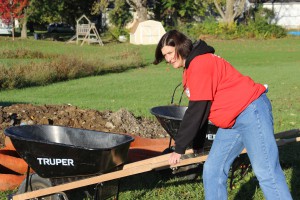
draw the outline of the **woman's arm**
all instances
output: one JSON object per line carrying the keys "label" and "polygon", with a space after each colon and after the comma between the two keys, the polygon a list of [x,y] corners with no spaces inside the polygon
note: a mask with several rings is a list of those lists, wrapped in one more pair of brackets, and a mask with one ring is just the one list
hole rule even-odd
{"label": "woman's arm", "polygon": [[[184,154],[187,147],[193,140],[196,136],[199,130],[202,129],[207,122],[211,105],[211,101],[205,100],[201,101],[189,101],[188,109],[186,111],[180,126],[178,133],[175,138],[175,152],[180,154]],[[202,134],[204,134],[203,131]]]}

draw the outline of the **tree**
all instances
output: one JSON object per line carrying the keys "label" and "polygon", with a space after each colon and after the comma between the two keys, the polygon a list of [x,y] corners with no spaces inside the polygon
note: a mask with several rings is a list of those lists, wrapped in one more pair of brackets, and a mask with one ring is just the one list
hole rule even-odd
{"label": "tree", "polygon": [[125,1],[121,0],[115,0],[115,5],[114,9],[110,11],[109,15],[109,19],[110,19],[112,24],[120,30],[123,29],[126,24],[131,21],[132,17],[131,13],[128,10],[128,6]]}
{"label": "tree", "polygon": [[73,26],[76,25],[76,20],[84,14],[88,17],[90,17],[91,9],[93,4],[95,0],[87,0],[83,1],[77,0],[30,0],[30,4],[28,8],[28,20],[36,23],[47,24],[54,22],[63,22],[68,23]]}
{"label": "tree", "polygon": [[164,20],[166,26],[172,26],[176,25],[178,21],[183,22],[191,22],[195,21],[195,17],[199,18],[205,16],[206,13],[210,4],[209,4],[208,0],[205,1],[201,0],[185,0],[184,3],[181,3],[177,0],[156,0],[155,3],[154,10],[155,18],[159,20]]}
{"label": "tree", "polygon": [[0,9],[1,17],[3,22],[8,25],[12,24],[12,37],[14,41],[14,33],[15,25],[14,23],[15,19],[20,19],[24,17],[24,10],[28,4],[29,3],[28,0],[0,0]]}
{"label": "tree", "polygon": [[64,1],[62,0],[30,0],[30,3],[27,9],[26,8],[26,13],[29,21],[42,24],[44,23],[48,23],[60,21],[62,20],[60,15],[63,11]]}
{"label": "tree", "polygon": [[21,18],[22,29],[21,34],[21,38],[27,38],[27,22],[29,21],[32,23],[36,22],[39,23],[49,23],[53,21],[59,20],[60,22],[60,17],[59,13],[62,9],[63,1],[59,0],[29,0],[28,4],[24,9],[24,15],[22,19]]}
{"label": "tree", "polygon": [[226,2],[225,2],[221,0],[213,0],[213,2],[218,12],[222,18],[222,22],[226,24],[227,25],[234,23],[235,19],[239,17],[243,12],[245,7],[246,0],[226,0]]}
{"label": "tree", "polygon": [[107,8],[109,4],[109,0],[97,0],[93,5],[91,14],[96,15],[100,15],[101,13],[105,13]]}
{"label": "tree", "polygon": [[60,15],[62,19],[62,21],[66,22],[72,25],[74,25],[76,24],[76,20],[84,14],[90,19],[92,18],[91,13],[92,8],[95,1],[96,0],[59,0],[64,2],[63,5],[62,10],[60,13]]}
{"label": "tree", "polygon": [[199,18],[200,17],[204,17],[207,13],[209,9],[209,5],[210,5],[207,1],[199,0],[186,0],[185,3],[181,4],[180,4],[178,12],[180,17],[181,21],[187,22],[191,22],[195,20],[195,17]]}
{"label": "tree", "polygon": [[[217,11],[222,18],[222,22],[228,25],[233,23],[244,11],[246,0],[186,0],[181,2],[177,0],[156,0],[155,3],[156,5],[154,10],[156,19],[164,19],[165,23],[171,21],[170,25],[176,25],[177,21],[186,22],[192,22],[197,18],[201,17],[204,18],[209,12],[213,12]],[[213,6],[217,9],[212,9]]]}
{"label": "tree", "polygon": [[94,2],[91,10],[91,14],[97,16],[98,18],[98,23],[96,23],[96,26],[98,29],[100,25],[100,27],[101,33],[106,27],[106,15],[107,9],[109,5],[109,0],[96,0],[98,1]]}
{"label": "tree", "polygon": [[137,20],[140,22],[146,21],[148,19],[147,14],[148,16],[147,5],[147,0],[126,0],[126,1],[128,4],[129,5],[137,12]]}

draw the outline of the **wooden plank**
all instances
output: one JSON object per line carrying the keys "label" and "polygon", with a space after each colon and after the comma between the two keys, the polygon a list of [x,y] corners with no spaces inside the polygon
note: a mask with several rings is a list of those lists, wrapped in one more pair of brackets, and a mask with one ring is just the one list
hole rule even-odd
{"label": "wooden plank", "polygon": [[[124,165],[123,169],[131,168],[140,166],[151,163],[157,163],[165,161],[169,159],[170,155],[171,154],[166,154],[164,155],[163,155],[155,157],[148,159],[143,160],[136,162],[131,163]],[[191,154],[193,152],[190,148],[189,150],[187,150],[185,154],[188,155],[186,154]]]}
{"label": "wooden plank", "polygon": [[[170,166],[167,161],[170,156],[170,154],[160,156],[156,157],[129,164],[124,166],[123,170],[121,170],[101,175],[85,179],[64,184],[52,187],[42,189],[21,194],[13,196],[13,200],[21,200],[34,198],[48,195],[64,191],[86,186],[95,184],[107,181],[129,176],[138,174],[150,171],[159,168]],[[181,160],[181,162],[175,165],[172,165],[171,167],[178,167],[187,165],[191,164],[200,163],[204,162],[207,158],[208,154],[202,155],[197,157]],[[277,145],[280,146],[285,145],[292,142],[300,142],[300,137],[296,137],[298,138],[283,139],[277,140]],[[246,153],[245,148],[240,154]],[[191,153],[190,149],[187,153]]]}
{"label": "wooden plank", "polygon": [[[168,161],[170,154],[165,155],[156,157],[137,162],[130,167],[124,166],[125,169],[105,174],[89,178],[60,185],[29,192],[13,196],[13,200],[21,200],[34,198],[48,195],[64,191],[95,184],[124,177],[142,173],[147,172],[160,167],[165,166],[169,166]],[[206,159],[206,156],[200,157],[202,156],[198,157],[200,163]]]}

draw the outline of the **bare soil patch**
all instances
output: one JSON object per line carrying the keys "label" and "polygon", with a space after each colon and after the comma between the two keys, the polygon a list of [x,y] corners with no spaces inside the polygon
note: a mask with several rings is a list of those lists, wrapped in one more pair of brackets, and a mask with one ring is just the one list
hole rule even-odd
{"label": "bare soil patch", "polygon": [[43,105],[39,106],[30,104],[16,104],[4,107],[0,106],[0,146],[3,146],[4,142],[4,130],[11,126],[41,124],[57,125],[92,130],[115,133],[125,133],[150,138],[160,138],[169,137],[169,136],[157,121],[139,117],[136,117],[131,113],[125,109],[121,109],[116,112],[108,111],[100,111],[88,109],[83,109],[70,105]]}

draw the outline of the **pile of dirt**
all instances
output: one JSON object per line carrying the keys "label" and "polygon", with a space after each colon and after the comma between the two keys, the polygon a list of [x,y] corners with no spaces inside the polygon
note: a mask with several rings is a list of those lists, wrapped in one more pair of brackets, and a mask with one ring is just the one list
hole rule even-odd
{"label": "pile of dirt", "polygon": [[159,138],[170,137],[156,120],[154,121],[140,117],[136,117],[131,113],[125,109],[121,109],[117,112],[107,111],[100,111],[88,109],[81,109],[75,106],[69,105],[44,105],[40,106],[29,104],[15,104],[10,106],[0,107],[0,145],[4,145],[4,130],[11,126],[25,125],[42,124],[58,125],[62,126],[107,132],[116,133],[126,133],[148,138]]}

